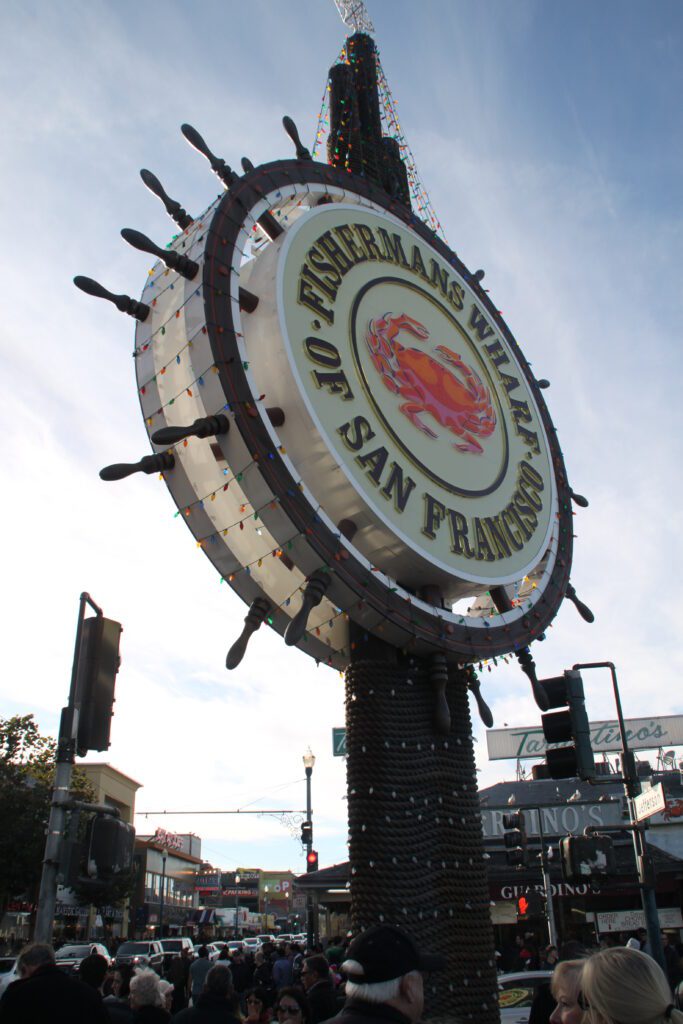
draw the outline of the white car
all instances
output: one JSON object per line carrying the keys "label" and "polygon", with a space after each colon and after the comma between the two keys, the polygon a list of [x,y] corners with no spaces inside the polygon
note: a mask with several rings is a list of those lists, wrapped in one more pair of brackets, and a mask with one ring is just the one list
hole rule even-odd
{"label": "white car", "polygon": [[262,947],[262,943],[258,937],[246,937],[242,940],[244,951],[253,954],[259,951]]}
{"label": "white car", "polygon": [[14,981],[18,980],[19,976],[17,969],[17,958],[13,957],[0,958],[0,996],[4,993],[9,985]]}
{"label": "white car", "polygon": [[529,1015],[532,1003],[537,990],[540,985],[548,984],[552,976],[552,972],[545,970],[518,972],[501,974],[498,978],[500,1014],[501,1024],[528,1024]]}
{"label": "white car", "polygon": [[273,943],[281,940],[276,938],[275,936],[266,934],[256,936],[258,940],[262,945],[268,942]]}

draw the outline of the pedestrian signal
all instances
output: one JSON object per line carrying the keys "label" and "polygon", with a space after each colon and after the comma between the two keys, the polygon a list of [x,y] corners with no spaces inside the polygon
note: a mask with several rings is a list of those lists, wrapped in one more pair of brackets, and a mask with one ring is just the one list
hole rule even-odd
{"label": "pedestrian signal", "polygon": [[609,836],[566,836],[560,839],[559,847],[563,878],[568,882],[585,882],[595,877],[607,877],[616,873],[615,858],[612,841]]}
{"label": "pedestrian signal", "polygon": [[517,917],[518,921],[524,921],[543,916],[544,912],[544,903],[543,896],[537,890],[531,890],[528,892],[518,897],[516,903]]}
{"label": "pedestrian signal", "polygon": [[301,823],[301,841],[302,845],[309,847],[313,840],[312,827],[312,823],[309,819]]}

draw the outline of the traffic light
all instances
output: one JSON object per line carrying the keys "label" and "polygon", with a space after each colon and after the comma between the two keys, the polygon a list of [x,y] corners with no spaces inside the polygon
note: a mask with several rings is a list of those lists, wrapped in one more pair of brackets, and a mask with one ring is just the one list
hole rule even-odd
{"label": "traffic light", "polygon": [[312,872],[318,870],[318,855],[317,851],[311,850],[307,853],[306,862],[307,860],[307,872]]}
{"label": "traffic light", "polygon": [[527,846],[526,824],[523,813],[519,812],[503,814],[503,825],[505,830],[503,834],[503,841],[506,848],[506,859],[508,864],[512,866],[524,867],[528,865],[529,861]]}
{"label": "traffic light", "polygon": [[301,843],[305,846],[310,846],[313,840],[312,823],[309,819],[301,823]]}
{"label": "traffic light", "polygon": [[103,751],[108,749],[113,708],[115,680],[120,665],[119,644],[122,627],[120,623],[99,616],[83,620],[78,662],[77,699],[80,707],[78,723],[77,752],[81,757],[89,750]]}
{"label": "traffic light", "polygon": [[585,703],[582,679],[578,671],[568,670],[561,676],[540,681],[547,696],[550,709],[566,706],[567,710],[542,715],[542,726],[545,739],[550,744],[574,742],[573,744],[546,750],[548,772],[552,778],[578,777],[584,780],[594,779],[596,773],[590,735],[590,728]]}
{"label": "traffic light", "polygon": [[516,901],[517,917],[518,922],[544,916],[545,908],[543,895],[535,890],[531,890],[523,895],[518,897]]}
{"label": "traffic light", "polygon": [[597,877],[604,878],[615,874],[616,867],[612,839],[608,836],[570,836],[562,837],[559,844],[562,872],[564,880],[568,882],[582,882]]}
{"label": "traffic light", "polygon": [[132,826],[110,815],[96,814],[89,824],[87,840],[87,873],[91,878],[106,881],[129,872],[132,866],[135,837],[135,830]]}

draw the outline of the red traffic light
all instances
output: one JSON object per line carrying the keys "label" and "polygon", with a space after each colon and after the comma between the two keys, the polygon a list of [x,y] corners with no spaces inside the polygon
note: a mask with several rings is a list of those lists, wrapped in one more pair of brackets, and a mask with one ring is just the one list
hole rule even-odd
{"label": "red traffic light", "polygon": [[520,916],[527,916],[529,909],[529,902],[526,896],[520,896],[517,902],[517,911]]}
{"label": "red traffic light", "polygon": [[311,850],[307,854],[306,858],[307,864],[307,872],[316,871],[318,868],[318,855],[317,851]]}

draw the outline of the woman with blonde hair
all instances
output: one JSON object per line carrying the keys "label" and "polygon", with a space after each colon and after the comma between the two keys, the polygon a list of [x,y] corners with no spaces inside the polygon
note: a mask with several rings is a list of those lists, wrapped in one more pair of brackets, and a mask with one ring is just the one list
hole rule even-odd
{"label": "woman with blonde hair", "polygon": [[550,984],[551,993],[557,1004],[549,1018],[550,1024],[579,1024],[583,1015],[583,1011],[578,1001],[580,989],[580,982],[582,970],[586,961],[582,959],[560,961],[555,967]]}
{"label": "woman with blonde hair", "polygon": [[643,952],[623,947],[601,950],[585,961],[581,975],[579,1001],[586,1013],[586,1024],[683,1024],[683,1012],[675,1009],[670,987],[665,974],[653,958]]}

